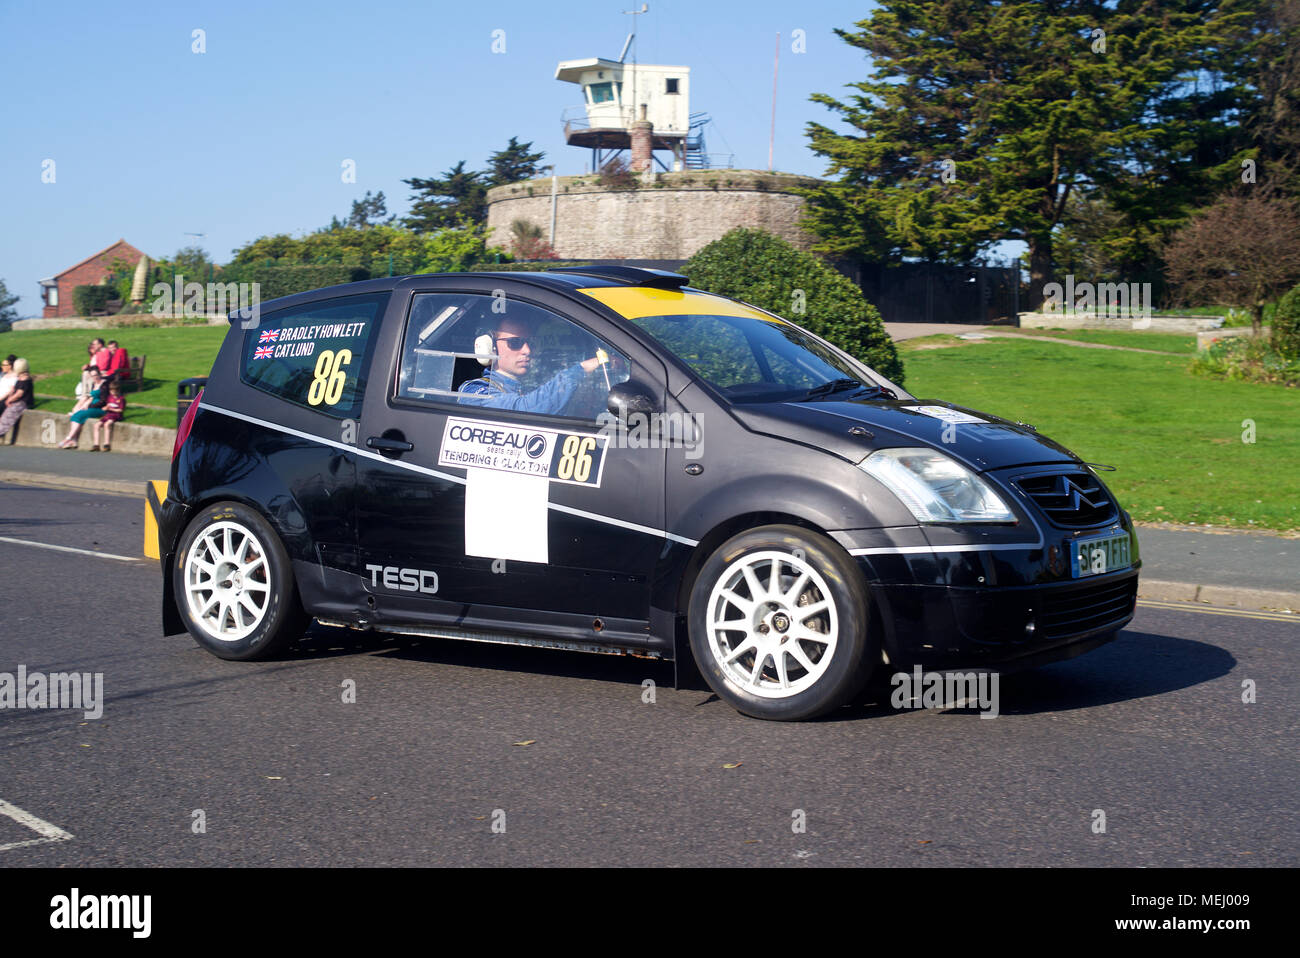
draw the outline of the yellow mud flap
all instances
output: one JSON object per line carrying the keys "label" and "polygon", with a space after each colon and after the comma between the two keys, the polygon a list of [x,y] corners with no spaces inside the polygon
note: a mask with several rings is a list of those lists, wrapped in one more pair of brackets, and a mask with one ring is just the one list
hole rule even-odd
{"label": "yellow mud flap", "polygon": [[168,482],[163,480],[150,480],[146,484],[144,519],[144,553],[147,558],[160,559],[159,528],[159,521],[162,501],[167,497]]}

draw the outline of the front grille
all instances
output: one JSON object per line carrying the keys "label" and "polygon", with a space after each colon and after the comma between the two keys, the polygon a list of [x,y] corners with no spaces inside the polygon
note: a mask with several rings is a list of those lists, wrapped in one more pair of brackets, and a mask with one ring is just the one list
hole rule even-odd
{"label": "front grille", "polygon": [[1126,618],[1134,612],[1138,577],[1132,576],[1120,582],[1100,583],[1088,587],[1068,590],[1046,590],[1042,593],[1036,616],[1038,638],[1055,639],[1089,631]]}
{"label": "front grille", "polygon": [[1054,524],[1066,528],[1084,528],[1112,522],[1118,515],[1117,507],[1095,476],[1081,470],[1072,472],[1024,477],[1014,481],[1020,490],[1030,497]]}

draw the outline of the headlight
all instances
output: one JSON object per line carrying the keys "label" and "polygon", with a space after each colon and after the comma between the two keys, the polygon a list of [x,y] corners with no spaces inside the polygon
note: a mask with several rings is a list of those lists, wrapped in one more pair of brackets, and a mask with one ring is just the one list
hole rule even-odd
{"label": "headlight", "polygon": [[946,455],[928,448],[896,448],[876,451],[858,465],[890,489],[907,507],[920,522],[1015,522],[1015,516],[993,489],[976,475]]}

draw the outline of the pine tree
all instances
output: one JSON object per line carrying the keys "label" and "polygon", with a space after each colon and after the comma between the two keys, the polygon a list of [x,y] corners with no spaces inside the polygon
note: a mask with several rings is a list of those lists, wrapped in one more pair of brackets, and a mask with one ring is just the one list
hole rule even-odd
{"label": "pine tree", "polygon": [[1257,18],[1250,25],[1245,67],[1249,70],[1250,88],[1253,95],[1240,130],[1255,148],[1255,168],[1242,176],[1243,181],[1256,181],[1267,193],[1300,198],[1300,0],[1268,0],[1258,5]]}
{"label": "pine tree", "polygon": [[[386,199],[382,191],[372,197],[368,190],[361,200],[353,201],[351,210],[348,218],[340,227],[350,229],[368,229],[378,225],[387,225],[392,223],[394,217],[384,218],[387,216]],[[338,222],[336,217],[331,226]]]}
{"label": "pine tree", "polygon": [[410,213],[403,220],[404,225],[419,233],[431,233],[443,228],[456,227],[463,223],[482,224],[486,219],[486,186],[481,172],[466,170],[463,159],[439,178],[429,179],[414,178],[402,180],[415,191],[411,198],[412,206]]}
{"label": "pine tree", "polygon": [[[1120,215],[1153,217],[1171,226],[1185,216],[1191,195],[1223,176],[1229,148],[1221,145],[1191,170],[1185,155],[1234,101],[1188,81],[1213,69],[1245,0],[1169,0],[1162,2],[1079,0],[1013,0],[993,5],[980,0],[884,0],[856,32],[835,30],[843,40],[871,55],[874,71],[844,103],[822,93],[813,96],[853,127],[846,135],[814,122],[807,127],[813,150],[828,158],[835,181],[808,191],[807,225],[821,236],[820,250],[884,260],[912,257],[963,264],[999,240],[1021,239],[1029,246],[1032,300],[1053,273],[1053,241],[1073,193],[1103,194]],[[1164,177],[1172,172],[1181,178],[1175,190]]]}
{"label": "pine tree", "polygon": [[7,329],[10,323],[18,318],[18,311],[12,307],[22,298],[17,295],[10,294],[4,281],[0,278],[0,331]]}
{"label": "pine tree", "polygon": [[485,181],[489,187],[518,182],[536,177],[539,173],[538,165],[545,156],[544,152],[529,153],[532,142],[520,144],[513,135],[505,148],[491,155],[487,169],[483,173]]}

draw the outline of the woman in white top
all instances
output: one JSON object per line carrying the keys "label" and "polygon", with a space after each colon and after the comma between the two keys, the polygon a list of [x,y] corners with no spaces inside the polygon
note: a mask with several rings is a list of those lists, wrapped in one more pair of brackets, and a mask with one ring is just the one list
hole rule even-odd
{"label": "woman in white top", "polygon": [[6,399],[13,390],[18,378],[18,373],[14,370],[13,365],[17,357],[12,354],[0,361],[0,406],[3,406]]}

